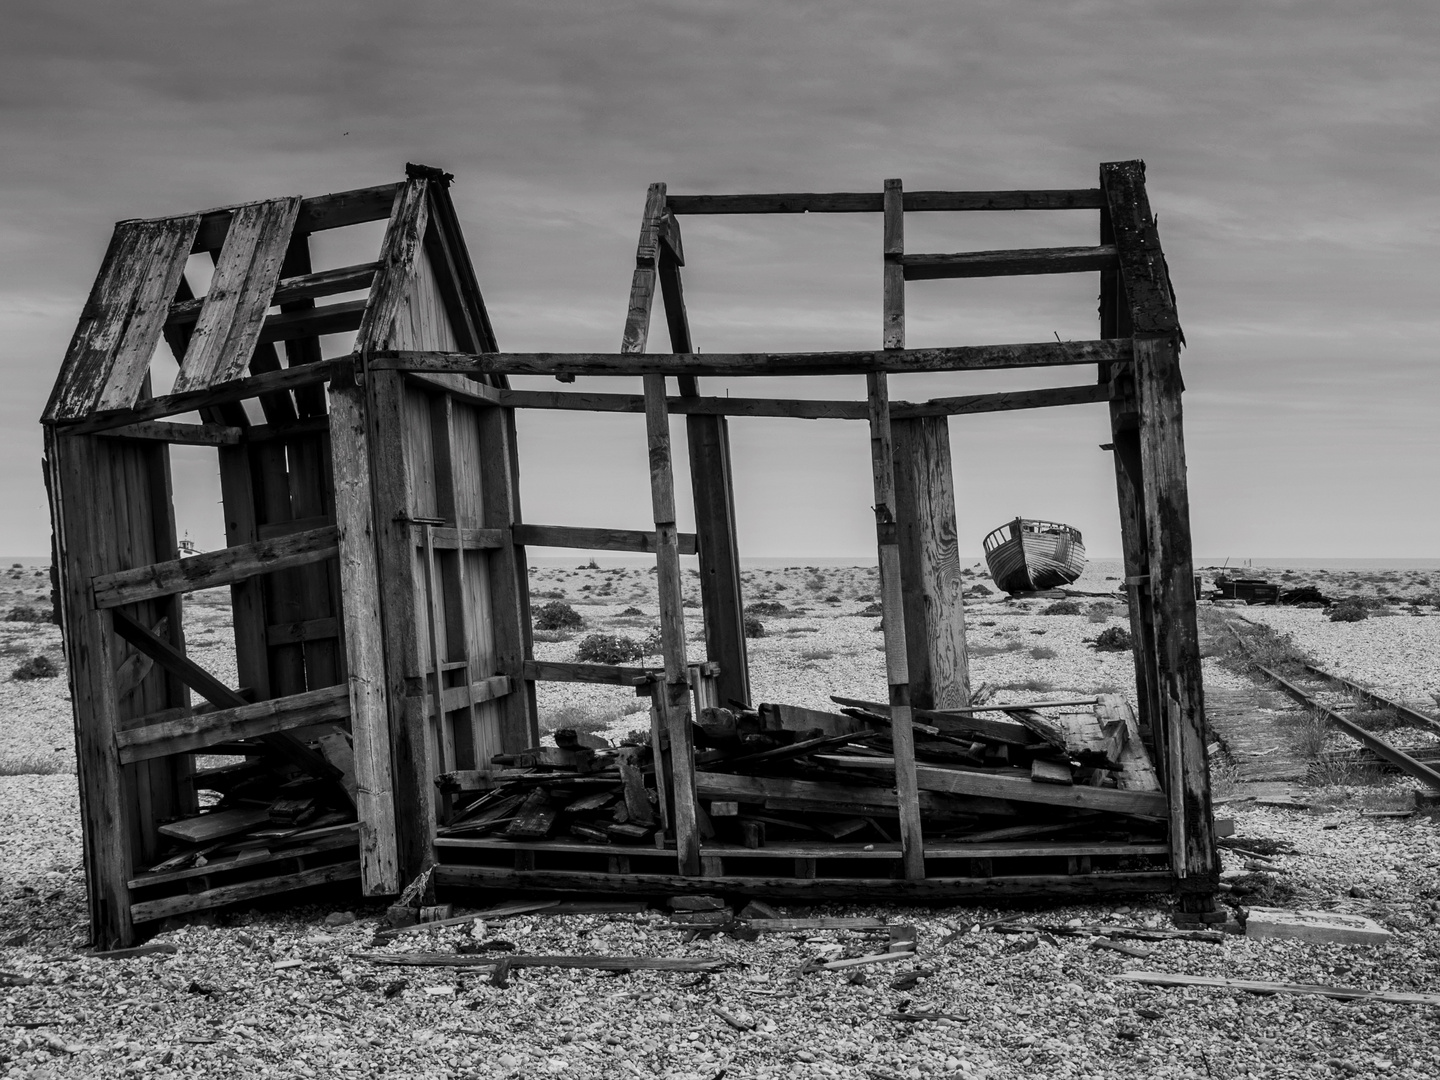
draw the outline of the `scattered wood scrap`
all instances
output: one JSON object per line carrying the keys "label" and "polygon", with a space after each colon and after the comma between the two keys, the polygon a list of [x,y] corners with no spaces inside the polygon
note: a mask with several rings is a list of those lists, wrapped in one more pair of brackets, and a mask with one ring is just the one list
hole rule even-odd
{"label": "scattered wood scrap", "polygon": [[535,967],[621,971],[652,970],[702,973],[718,971],[729,965],[729,961],[718,959],[701,959],[636,956],[594,956],[510,954],[502,956],[442,953],[359,953],[355,958],[386,966],[449,967],[493,967],[503,964],[510,968]]}
{"label": "scattered wood scrap", "polygon": [[[926,842],[984,841],[998,844],[1072,832],[1123,843],[1161,840],[1169,808],[1131,712],[1118,696],[1095,699],[991,706],[1006,719],[979,717],[972,712],[924,712],[913,726],[919,804]],[[697,824],[704,843],[717,861],[746,851],[813,860],[834,857],[898,858],[901,808],[895,785],[895,749],[889,705],[837,697],[839,713],[764,702],[753,709],[705,707],[693,724]],[[445,774],[437,782],[450,800],[451,814],[437,835],[460,846],[489,837],[503,843],[651,846],[666,823],[665,760],[656,761],[655,746],[566,747],[495,756],[489,769]]]}
{"label": "scattered wood scrap", "polygon": [[1187,986],[1198,986],[1239,989],[1258,994],[1286,993],[1316,995],[1347,1000],[1369,1000],[1398,1004],[1440,1005],[1440,994],[1374,990],[1362,988],[1339,987],[1316,984],[1292,984],[1228,978],[1143,971],[1127,971],[1118,974],[1113,978],[1150,985],[1178,987]]}

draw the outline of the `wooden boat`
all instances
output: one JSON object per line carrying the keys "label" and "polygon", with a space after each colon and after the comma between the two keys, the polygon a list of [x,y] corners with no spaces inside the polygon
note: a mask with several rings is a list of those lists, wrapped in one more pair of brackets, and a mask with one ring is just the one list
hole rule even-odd
{"label": "wooden boat", "polygon": [[993,580],[1002,591],[1009,593],[1028,592],[1054,588],[1074,582],[1085,569],[1086,555],[1080,531],[1065,524],[1018,518],[988,534],[984,541],[985,558]]}

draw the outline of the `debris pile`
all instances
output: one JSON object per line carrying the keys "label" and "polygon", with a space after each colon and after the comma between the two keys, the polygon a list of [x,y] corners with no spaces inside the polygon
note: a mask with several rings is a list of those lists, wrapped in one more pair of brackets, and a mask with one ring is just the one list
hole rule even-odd
{"label": "debris pile", "polygon": [[[1118,696],[1071,701],[994,704],[957,711],[915,710],[914,739],[920,807],[926,839],[960,843],[1074,839],[1121,842],[1165,841],[1165,799],[1133,712]],[[704,708],[693,726],[695,780],[703,839],[728,848],[834,844],[819,854],[867,851],[898,842],[900,808],[888,705],[836,697],[836,712],[769,703],[752,710]],[[440,836],[536,841],[565,839],[604,844],[664,846],[668,741],[661,735],[659,761],[650,745],[613,747],[594,737],[562,728],[555,745],[493,758],[491,769],[447,773],[436,781],[453,808]]]}

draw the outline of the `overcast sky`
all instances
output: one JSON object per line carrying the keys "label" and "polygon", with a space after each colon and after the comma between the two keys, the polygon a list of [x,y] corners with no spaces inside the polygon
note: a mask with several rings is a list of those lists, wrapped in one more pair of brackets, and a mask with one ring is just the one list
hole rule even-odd
{"label": "overcast sky", "polygon": [[[1440,288],[1440,26],[1433,1],[1258,0],[916,3],[409,1],[403,3],[9,0],[0,44],[0,329],[5,351],[0,553],[41,554],[49,547],[37,420],[116,219],[172,214],[286,194],[309,195],[401,179],[406,160],[446,167],[502,349],[618,350],[646,184],[664,179],[673,193],[877,189],[891,176],[914,188],[1093,187],[1099,162],[1143,157],[1187,336],[1185,409],[1195,547],[1199,556],[1436,557],[1440,530],[1440,331],[1435,310]],[[875,348],[880,344],[879,215],[684,219],[691,321],[700,350]],[[1083,529],[1092,555],[1119,551],[1103,406],[951,420],[962,552],[1016,513],[1068,521]],[[742,553],[756,556],[872,554],[867,435],[863,423],[739,420],[731,423]],[[522,500],[529,521],[645,528],[650,520],[642,420],[636,417],[522,414]],[[1094,276],[916,283],[909,287],[911,346],[1096,337]],[[907,216],[907,247],[937,252],[1095,242],[1094,212]],[[1020,372],[892,380],[892,397],[913,398],[1089,380],[1082,368],[1049,376]],[[220,519],[197,451],[176,464],[185,527],[206,547]],[[729,391],[862,397],[863,379],[732,384]],[[658,311],[652,349],[668,349]]]}

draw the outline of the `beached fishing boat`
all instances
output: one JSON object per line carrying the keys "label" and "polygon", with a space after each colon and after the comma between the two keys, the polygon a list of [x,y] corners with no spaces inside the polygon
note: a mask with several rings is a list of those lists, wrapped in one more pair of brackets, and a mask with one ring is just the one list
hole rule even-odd
{"label": "beached fishing boat", "polygon": [[1085,569],[1086,555],[1080,531],[1068,525],[1045,521],[1017,518],[987,535],[984,541],[985,558],[992,577],[998,587],[1008,593],[1028,592],[1054,588],[1074,582]]}

